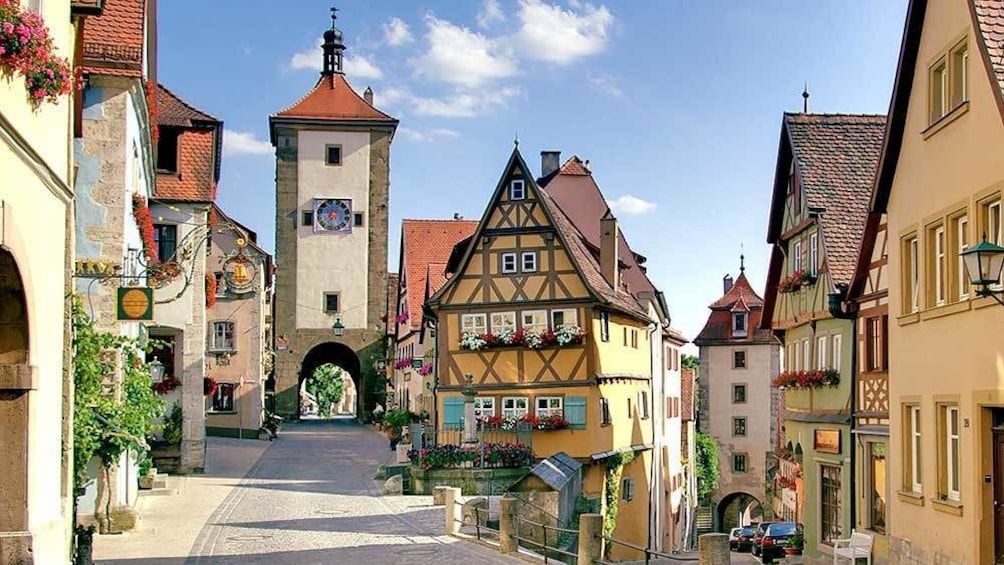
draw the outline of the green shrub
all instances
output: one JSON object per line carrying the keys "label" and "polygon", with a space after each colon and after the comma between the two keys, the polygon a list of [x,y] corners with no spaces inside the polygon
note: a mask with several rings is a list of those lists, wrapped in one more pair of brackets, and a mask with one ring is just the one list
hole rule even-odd
{"label": "green shrub", "polygon": [[172,406],[164,421],[162,434],[165,441],[171,445],[180,445],[182,438],[182,409],[179,403],[175,402]]}

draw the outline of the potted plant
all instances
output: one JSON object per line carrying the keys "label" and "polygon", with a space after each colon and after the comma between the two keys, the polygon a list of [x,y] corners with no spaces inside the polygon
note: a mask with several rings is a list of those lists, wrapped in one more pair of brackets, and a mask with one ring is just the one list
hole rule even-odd
{"label": "potted plant", "polygon": [[384,417],[384,428],[390,444],[390,450],[396,450],[397,445],[401,438],[405,426],[409,425],[411,418],[411,414],[405,410],[389,410]]}
{"label": "potted plant", "polygon": [[798,530],[786,540],[784,550],[786,555],[801,555],[803,550],[804,542],[804,537],[801,530]]}

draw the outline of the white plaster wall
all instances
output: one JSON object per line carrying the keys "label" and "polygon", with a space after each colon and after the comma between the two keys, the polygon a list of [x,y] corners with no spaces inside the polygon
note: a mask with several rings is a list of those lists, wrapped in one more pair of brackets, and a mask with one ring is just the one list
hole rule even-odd
{"label": "white plaster wall", "polygon": [[[335,322],[335,315],[324,313],[324,292],[338,292],[340,296],[341,319],[346,328],[366,329],[368,292],[368,248],[370,155],[369,148],[370,133],[365,132],[300,131],[298,139],[297,284],[296,328],[327,329]],[[302,211],[312,209],[314,198],[352,198],[353,213],[364,212],[364,228],[354,228],[351,234],[314,233],[311,226],[302,226]],[[342,166],[327,166],[324,162],[324,151],[327,144],[340,144],[342,148]]]}
{"label": "white plaster wall", "polygon": [[[148,198],[153,192],[155,180],[149,177],[143,165],[147,150],[144,146],[138,119],[136,114],[141,110],[134,102],[131,95],[126,97],[126,128],[125,143],[123,149],[125,162],[125,211],[122,228],[123,240],[123,250],[122,263],[124,271],[129,258],[128,250],[133,249],[141,252],[143,244],[132,210],[132,195],[137,193]],[[138,337],[140,324],[136,322],[122,322],[120,331],[123,336]],[[137,271],[141,273],[142,267],[137,265]],[[134,146],[138,156],[134,156]]]}
{"label": "white plaster wall", "polygon": [[[197,220],[194,205],[178,204],[169,206],[150,201],[150,209],[154,224],[177,224],[177,240],[179,252],[182,244],[193,230],[196,222],[204,224],[204,206],[200,204],[198,213],[203,219]],[[197,284],[201,286],[206,283],[201,278],[192,281],[192,285],[187,288],[180,298],[164,304],[154,304],[154,324],[182,330],[193,321],[194,308],[193,287]],[[184,277],[181,276],[166,286],[154,292],[155,301],[174,297],[184,286]],[[187,272],[192,260],[180,261]],[[195,259],[204,259],[204,247],[199,247],[203,255]]]}

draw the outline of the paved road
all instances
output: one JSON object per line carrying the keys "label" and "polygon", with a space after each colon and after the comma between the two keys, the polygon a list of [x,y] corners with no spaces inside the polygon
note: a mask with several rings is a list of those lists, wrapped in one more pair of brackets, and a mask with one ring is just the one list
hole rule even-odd
{"label": "paved road", "polygon": [[306,422],[286,425],[277,440],[212,515],[194,543],[187,564],[328,564],[407,563],[411,565],[467,563],[508,564],[516,562],[476,545],[443,536],[443,507],[431,507],[431,497],[381,497],[373,477],[378,466],[390,458],[385,438],[348,420]]}

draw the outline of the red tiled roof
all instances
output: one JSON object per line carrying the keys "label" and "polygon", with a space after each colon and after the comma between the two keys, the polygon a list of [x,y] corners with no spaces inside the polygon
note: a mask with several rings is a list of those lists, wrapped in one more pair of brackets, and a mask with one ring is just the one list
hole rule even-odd
{"label": "red tiled roof", "polygon": [[106,0],[100,16],[88,16],[85,21],[82,40],[83,68],[84,72],[121,76],[142,77],[146,0]]}
{"label": "red tiled roof", "polygon": [[763,303],[762,299],[751,286],[744,272],[741,273],[727,293],[710,305],[709,308],[716,309],[731,308],[741,296],[742,296],[749,307],[762,307]]}
{"label": "red tiled roof", "polygon": [[984,45],[991,63],[993,74],[996,78],[999,91],[997,96],[1004,96],[1004,3],[1000,0],[972,0],[977,22],[978,32],[982,37]]}
{"label": "red tiled roof", "polygon": [[574,154],[560,169],[559,174],[564,175],[591,176],[591,173],[582,160]]}
{"label": "red tiled roof", "polygon": [[425,299],[427,299],[435,294],[449,279],[446,274],[447,263],[430,263],[428,266],[426,293]]}
{"label": "red tiled roof", "polygon": [[186,102],[162,84],[158,83],[156,97],[158,109],[157,120],[159,125],[186,127],[191,127],[200,122],[214,122],[221,125],[221,121]]}
{"label": "red tiled roof", "polygon": [[209,202],[215,201],[217,184],[219,177],[220,151],[222,139],[222,122],[189,104],[159,83],[156,92],[158,111],[157,117],[158,125],[181,128],[178,141],[177,173],[157,173],[156,199],[171,201]]}
{"label": "red tiled roof", "polygon": [[353,90],[343,75],[335,74],[321,78],[310,92],[294,104],[274,114],[272,118],[293,118],[349,120],[397,122],[396,119],[380,111],[368,103]]}
{"label": "red tiled roof", "polygon": [[[771,330],[760,328],[764,302],[751,286],[743,271],[726,294],[710,305],[711,313],[704,327],[693,343],[699,346],[732,343],[757,344],[778,342]],[[742,310],[744,305],[749,313],[747,324],[747,337],[733,337],[732,332],[732,312]]]}
{"label": "red tiled roof", "polygon": [[849,283],[853,277],[876,172],[884,138],[886,117],[881,115],[800,114],[785,113],[785,123],[809,208],[823,211],[819,216],[826,261],[832,283]]}
{"label": "red tiled roof", "polygon": [[405,277],[409,306],[409,318],[412,329],[420,328],[427,284],[427,277],[432,276],[436,278],[428,283],[439,283],[430,289],[430,296],[436,292],[446,280],[441,268],[438,275],[433,274],[432,264],[445,266],[455,245],[473,234],[479,222],[467,220],[429,220],[405,219],[402,223],[402,264],[400,268]]}
{"label": "red tiled roof", "polygon": [[681,417],[684,422],[695,421],[694,393],[695,385],[695,373],[694,369],[684,367],[681,371]]}

